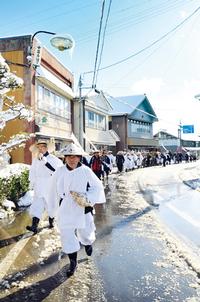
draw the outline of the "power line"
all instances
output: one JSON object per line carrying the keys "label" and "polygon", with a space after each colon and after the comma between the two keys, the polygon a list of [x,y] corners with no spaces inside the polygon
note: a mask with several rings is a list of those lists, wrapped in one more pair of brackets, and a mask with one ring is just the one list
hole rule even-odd
{"label": "power line", "polygon": [[[117,83],[121,82],[122,80],[123,79],[127,77],[130,73],[136,70],[146,62],[151,56],[155,54],[155,52],[156,52],[164,45],[159,45],[159,46],[146,56],[141,63],[138,64],[132,68],[123,76],[116,81],[112,84],[111,84],[108,86],[107,87],[109,88],[114,86],[118,84]],[[168,40],[165,41],[166,44],[170,38],[168,36]]]}
{"label": "power line", "polygon": [[98,36],[97,47],[96,51],[95,62],[93,74],[92,87],[94,87],[96,74],[97,68],[98,55],[99,51],[100,42],[101,36],[101,32],[103,20],[104,13],[105,1],[106,0],[103,0],[101,12],[101,15],[99,29]]}
{"label": "power line", "polygon": [[[152,8],[149,9],[147,14],[141,16],[136,14],[128,16],[124,16],[121,19],[117,18],[117,24],[113,23],[114,24],[110,24],[110,31],[106,33],[109,35],[116,33],[120,33],[118,32],[126,29],[131,27],[129,26],[134,26],[147,21],[151,19],[167,13],[171,10],[180,6],[180,4],[177,5],[170,6],[166,8],[167,7],[160,8],[162,9],[158,8],[156,11],[153,7],[154,11],[152,12],[151,13]],[[78,40],[79,45],[81,43],[88,42],[92,40],[94,36],[94,32],[97,32],[93,30],[92,31],[88,31],[84,36],[81,34],[81,39]],[[142,13],[145,12],[144,10]],[[126,20],[125,21],[125,22],[122,21]]]}
{"label": "power line", "polygon": [[[162,44],[160,45],[145,57],[142,61],[132,68],[124,75],[112,84],[106,87],[109,88],[114,86],[118,83],[122,81],[122,79],[126,78],[131,72],[135,71],[139,68],[153,55],[164,45]],[[169,41],[170,37],[169,37],[162,43],[167,43]],[[173,34],[175,34],[174,32]]]}
{"label": "power line", "polygon": [[[186,18],[171,30],[153,42],[147,46],[135,53],[123,59],[112,64],[106,66],[99,69],[100,71],[103,70],[113,67],[127,61],[136,56],[140,54],[153,46],[175,31],[179,28],[185,23],[194,15],[200,10],[200,5],[195,11]],[[92,71],[88,71],[87,74],[92,73]]]}
{"label": "power line", "polygon": [[96,86],[98,76],[98,72],[101,64],[101,61],[103,53],[104,44],[105,40],[105,36],[108,22],[109,17],[111,8],[112,0],[110,0],[110,1],[109,5],[106,19],[104,29],[102,41],[102,43],[100,55],[99,62],[96,74],[96,78],[95,85]]}

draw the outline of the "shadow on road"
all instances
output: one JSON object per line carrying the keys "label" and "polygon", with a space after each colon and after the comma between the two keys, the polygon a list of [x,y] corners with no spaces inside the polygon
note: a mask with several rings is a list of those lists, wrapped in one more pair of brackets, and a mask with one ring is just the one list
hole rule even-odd
{"label": "shadow on road", "polygon": [[[47,278],[43,280],[39,281],[32,285],[22,289],[19,289],[18,291],[11,294],[4,298],[0,299],[0,301],[6,302],[15,301],[35,301],[39,302],[44,300],[45,298],[49,296],[51,292],[67,280],[66,271],[68,267],[67,265],[66,265],[54,275]],[[81,260],[77,262],[79,262],[79,264],[84,262],[88,260],[86,258]],[[67,299],[67,297],[64,298]]]}
{"label": "shadow on road", "polygon": [[[47,259],[43,260],[43,264],[35,263],[24,270],[20,271],[20,276],[18,272],[14,274],[9,278],[7,277],[6,279],[9,283],[13,281],[17,278],[18,281],[24,279],[24,278],[42,271],[40,270],[46,266],[46,265],[50,265],[57,262],[58,261],[59,253],[55,253],[48,257]],[[108,235],[112,232],[113,229],[121,228],[124,227],[131,222],[152,210],[152,206],[147,206],[146,208],[131,215],[122,219],[116,223],[106,227],[101,231],[100,230],[97,234],[97,240],[102,238]],[[18,235],[20,236],[16,236],[17,240],[24,239],[23,235]],[[8,239],[10,240],[10,244],[14,242],[15,238],[15,236],[13,240],[13,238]],[[32,234],[27,233],[28,238]],[[17,275],[17,277],[14,276]]]}
{"label": "shadow on road", "polygon": [[137,212],[133,214],[128,216],[128,217],[122,219],[116,223],[110,226],[108,226],[101,231],[97,234],[97,239],[101,239],[106,236],[110,234],[114,228],[115,229],[125,227],[126,225],[142,216],[152,210],[152,207],[150,206],[148,206],[142,210]]}
{"label": "shadow on road", "polygon": [[[1,240],[0,241],[0,248],[2,248],[9,245],[13,244],[23,239],[25,239],[33,236],[35,234],[31,232],[25,232],[27,233],[19,234],[19,235],[8,238]],[[48,227],[38,228],[38,232],[37,234],[41,232],[44,228],[45,229],[49,227],[47,226]],[[1,231],[1,226],[0,229]]]}

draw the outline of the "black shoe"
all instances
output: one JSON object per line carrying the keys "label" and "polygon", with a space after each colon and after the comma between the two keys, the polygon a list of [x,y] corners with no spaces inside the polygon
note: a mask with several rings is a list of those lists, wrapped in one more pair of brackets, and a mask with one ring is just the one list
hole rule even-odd
{"label": "black shoe", "polygon": [[77,268],[77,261],[71,260],[70,262],[70,266],[66,273],[68,278],[72,276],[75,272]]}
{"label": "black shoe", "polygon": [[37,229],[40,219],[36,217],[33,217],[32,220],[32,225],[31,226],[27,226],[26,228],[28,231],[32,231],[35,235],[38,231],[38,227]]}
{"label": "black shoe", "polygon": [[75,272],[75,271],[77,268],[77,252],[73,252],[75,253],[68,254],[69,260],[70,260],[70,264],[69,268],[66,273],[68,278],[72,276]]}
{"label": "black shoe", "polygon": [[86,245],[85,247],[85,251],[88,256],[91,256],[93,251],[92,245]]}
{"label": "black shoe", "polygon": [[38,231],[38,230],[36,226],[26,226],[26,229],[29,231],[33,232],[35,235]]}
{"label": "black shoe", "polygon": [[49,227],[50,229],[54,227],[53,221],[54,223],[54,218],[49,217]]}

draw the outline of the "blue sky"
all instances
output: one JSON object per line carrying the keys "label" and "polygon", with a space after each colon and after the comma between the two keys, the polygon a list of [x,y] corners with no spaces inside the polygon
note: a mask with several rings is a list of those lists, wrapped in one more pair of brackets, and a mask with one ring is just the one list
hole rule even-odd
{"label": "blue sky", "polygon": [[[176,135],[180,120],[184,124],[194,124],[196,134],[200,136],[200,103],[193,96],[200,93],[200,13],[200,9],[183,25],[149,49],[130,59],[113,67],[98,72],[97,83],[97,88],[102,90],[113,96],[121,96],[146,93],[160,121],[155,124],[155,132],[159,129],[164,129]],[[49,41],[50,35],[40,34],[36,37],[73,72],[76,80],[75,90],[77,90],[77,81],[80,74],[94,69],[98,33],[101,14],[102,0],[64,0],[54,0],[33,1],[28,4],[24,0],[2,2],[1,7],[0,32],[2,37],[34,33],[39,30],[45,30],[60,33],[67,33],[73,36],[76,44],[72,57],[66,52],[61,53],[51,47]],[[200,0],[112,0],[105,38],[100,68],[107,66],[131,56],[157,40],[165,34],[172,30],[200,6]],[[92,73],[84,75],[84,86],[90,86],[92,82]],[[104,26],[110,0],[106,0],[103,23]]]}

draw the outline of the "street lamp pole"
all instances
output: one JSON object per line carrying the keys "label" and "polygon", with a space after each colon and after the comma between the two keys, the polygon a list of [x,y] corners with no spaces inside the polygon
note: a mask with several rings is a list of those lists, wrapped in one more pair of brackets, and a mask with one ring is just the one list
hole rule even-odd
{"label": "street lamp pole", "polygon": [[[33,43],[34,38],[37,34],[39,34],[39,33],[46,33],[46,34],[50,34],[50,35],[56,35],[56,33],[53,32],[49,32],[49,31],[43,31],[43,30],[42,31],[38,31],[34,33],[34,34],[32,35],[32,38],[31,38],[31,44]],[[31,46],[32,46],[32,45]]]}

